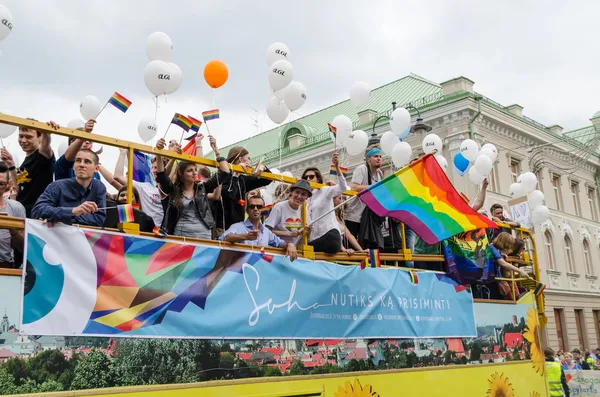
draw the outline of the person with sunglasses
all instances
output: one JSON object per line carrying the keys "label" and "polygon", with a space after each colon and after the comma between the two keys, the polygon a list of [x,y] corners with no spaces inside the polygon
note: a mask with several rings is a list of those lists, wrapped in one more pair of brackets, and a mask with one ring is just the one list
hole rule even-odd
{"label": "person with sunglasses", "polygon": [[246,221],[236,223],[230,226],[219,238],[220,240],[235,243],[252,245],[267,246],[279,248],[285,248],[287,256],[293,261],[297,258],[297,253],[295,245],[291,242],[285,242],[261,223],[261,211],[265,204],[263,198],[259,195],[248,196],[246,210],[248,217]]}
{"label": "person with sunglasses", "polygon": [[[340,169],[339,156],[336,151],[332,156],[332,164],[336,169],[338,177],[338,185],[326,186],[319,189],[313,189],[311,197],[307,203],[307,209],[310,219],[317,219],[325,214],[328,214],[313,224],[309,245],[313,246],[314,252],[322,252],[330,254],[336,254],[342,250],[342,242],[336,217],[333,204],[333,198],[342,194],[347,190],[347,186],[346,181]],[[302,179],[310,182],[323,184],[323,179],[320,171],[316,168],[311,167],[306,169],[302,175]]]}

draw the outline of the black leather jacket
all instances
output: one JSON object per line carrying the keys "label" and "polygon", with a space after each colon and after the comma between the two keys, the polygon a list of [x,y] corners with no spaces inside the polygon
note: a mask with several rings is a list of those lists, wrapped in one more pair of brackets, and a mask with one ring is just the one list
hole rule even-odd
{"label": "black leather jacket", "polygon": [[[212,177],[204,182],[196,182],[196,191],[195,204],[201,219],[203,219],[208,229],[212,229],[214,225],[214,218],[210,206],[207,194],[212,192],[220,184],[227,183],[231,178],[231,173],[226,173],[220,170],[212,175]],[[175,197],[175,187],[168,177],[164,172],[157,172],[157,181],[162,192],[167,195],[162,201],[164,213],[162,228],[169,234],[173,234],[180,216],[179,208],[175,204],[177,197]]]}

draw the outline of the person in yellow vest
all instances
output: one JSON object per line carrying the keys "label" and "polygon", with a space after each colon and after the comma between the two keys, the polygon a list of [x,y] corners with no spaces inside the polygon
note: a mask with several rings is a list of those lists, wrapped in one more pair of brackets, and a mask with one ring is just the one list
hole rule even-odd
{"label": "person in yellow vest", "polygon": [[570,392],[567,384],[565,375],[560,364],[555,361],[555,354],[553,349],[545,347],[544,352],[546,363],[546,370],[549,394],[550,397],[570,397]]}
{"label": "person in yellow vest", "polygon": [[591,356],[590,352],[585,352],[585,360],[589,366],[590,371],[591,370],[595,370],[595,365],[596,367],[595,361]]}

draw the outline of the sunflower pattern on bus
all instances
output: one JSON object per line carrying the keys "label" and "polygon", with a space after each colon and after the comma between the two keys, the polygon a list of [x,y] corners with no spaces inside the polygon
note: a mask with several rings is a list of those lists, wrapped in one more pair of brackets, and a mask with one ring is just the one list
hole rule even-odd
{"label": "sunflower pattern on bus", "polygon": [[540,330],[537,319],[537,313],[531,306],[527,312],[526,328],[523,333],[523,337],[530,343],[530,353],[532,365],[536,372],[543,376],[545,365],[545,361],[543,353],[541,349],[541,342],[539,338]]}

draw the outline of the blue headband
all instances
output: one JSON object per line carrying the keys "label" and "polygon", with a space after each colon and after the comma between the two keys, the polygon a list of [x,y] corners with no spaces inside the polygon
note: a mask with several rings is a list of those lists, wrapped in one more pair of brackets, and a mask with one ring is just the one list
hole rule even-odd
{"label": "blue headband", "polygon": [[367,158],[375,155],[382,154],[382,152],[379,148],[375,147],[372,147],[367,153],[365,157]]}

